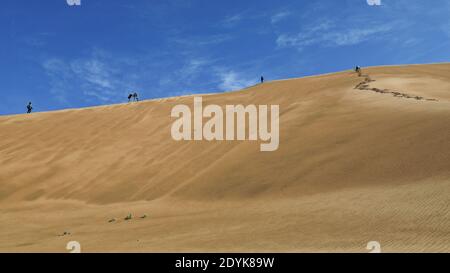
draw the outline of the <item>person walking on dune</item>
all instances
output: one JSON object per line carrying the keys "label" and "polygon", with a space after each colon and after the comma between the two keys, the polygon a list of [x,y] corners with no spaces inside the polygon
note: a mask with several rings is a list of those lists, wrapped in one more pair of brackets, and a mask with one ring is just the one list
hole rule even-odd
{"label": "person walking on dune", "polygon": [[138,94],[135,92],[133,95],[133,97],[134,101],[139,102]]}
{"label": "person walking on dune", "polygon": [[30,101],[29,104],[27,106],[27,114],[30,114],[31,113],[33,109],[32,104]]}
{"label": "person walking on dune", "polygon": [[261,84],[265,83],[264,82],[264,78],[265,77],[261,76]]}
{"label": "person walking on dune", "polygon": [[360,66],[356,66],[355,71],[358,75],[359,76],[363,75],[362,74],[361,67]]}
{"label": "person walking on dune", "polygon": [[132,97],[133,99],[133,94],[130,93],[128,96],[128,102],[132,101],[131,100]]}

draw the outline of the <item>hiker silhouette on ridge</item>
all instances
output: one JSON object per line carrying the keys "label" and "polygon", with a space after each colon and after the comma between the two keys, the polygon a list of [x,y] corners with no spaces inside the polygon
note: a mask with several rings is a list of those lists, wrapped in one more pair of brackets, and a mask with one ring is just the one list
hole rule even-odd
{"label": "hiker silhouette on ridge", "polygon": [[27,114],[30,114],[31,113],[33,109],[32,104],[30,101],[29,104],[27,106]]}
{"label": "hiker silhouette on ridge", "polygon": [[133,99],[133,94],[130,93],[128,96],[128,102],[132,101],[131,100],[132,97]]}
{"label": "hiker silhouette on ridge", "polygon": [[139,102],[139,98],[137,93],[135,92],[133,95],[133,100],[137,102]]}
{"label": "hiker silhouette on ridge", "polygon": [[264,78],[265,77],[261,76],[261,83],[264,83]]}
{"label": "hiker silhouette on ridge", "polygon": [[355,70],[356,74],[357,72],[359,77],[360,76],[362,75],[361,67],[360,66],[356,66]]}

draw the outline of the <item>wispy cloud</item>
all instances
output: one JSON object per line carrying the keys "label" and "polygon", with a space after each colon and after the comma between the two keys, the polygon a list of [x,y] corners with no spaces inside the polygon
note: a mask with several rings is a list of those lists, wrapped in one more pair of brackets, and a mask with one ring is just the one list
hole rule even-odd
{"label": "wispy cloud", "polygon": [[218,75],[220,79],[219,88],[222,91],[232,91],[242,89],[256,84],[257,82],[256,80],[247,78],[240,74],[232,70],[225,70],[227,71],[222,71],[218,72]]}
{"label": "wispy cloud", "polygon": [[186,64],[178,71],[178,74],[183,77],[191,77],[195,75],[200,72],[200,70],[211,63],[211,60],[210,60],[203,58],[198,58],[196,59],[192,59],[188,60]]}
{"label": "wispy cloud", "polygon": [[291,12],[287,11],[282,11],[275,14],[271,17],[271,23],[274,24],[275,24],[285,19],[291,15]]}
{"label": "wispy cloud", "polygon": [[51,33],[43,32],[38,32],[40,33],[35,33],[25,37],[24,37],[23,41],[24,39],[25,44],[29,45],[29,46],[41,48],[47,45],[48,41],[48,40],[52,35]]}
{"label": "wispy cloud", "polygon": [[393,28],[389,25],[384,25],[376,26],[369,28],[357,28],[348,30],[343,32],[329,33],[323,36],[324,41],[328,41],[338,46],[355,45],[373,38],[377,35],[389,32]]}
{"label": "wispy cloud", "polygon": [[[179,61],[175,64],[170,66],[170,69],[166,70],[166,72],[160,75],[160,77],[156,82],[158,91],[161,97],[168,96],[174,96],[190,94],[198,92],[208,92],[217,91],[210,88],[213,82],[211,71],[214,71],[215,64],[218,60],[206,56],[201,56],[191,52],[179,56]],[[207,85],[209,88],[205,89]]]}
{"label": "wispy cloud", "polygon": [[206,46],[219,44],[228,41],[232,39],[232,36],[228,34],[218,34],[214,35],[207,36],[187,37],[182,38],[178,37],[170,39],[174,42],[183,46],[189,46],[193,47]]}
{"label": "wispy cloud", "polygon": [[53,58],[54,59],[49,59],[45,61],[42,65],[49,79],[50,88],[50,92],[58,102],[65,104],[69,103],[68,102],[67,97],[67,88],[70,84],[71,78],[71,72],[65,62],[59,59]]}
{"label": "wispy cloud", "polygon": [[365,41],[379,37],[379,35],[387,33],[392,29],[392,25],[390,24],[377,25],[353,28],[337,28],[333,22],[329,21],[325,21],[321,23],[306,29],[296,34],[282,34],[278,36],[276,42],[279,47],[295,47],[301,50],[306,47],[315,45],[322,46],[344,46],[355,45]]}
{"label": "wispy cloud", "polygon": [[87,101],[97,101],[101,103],[111,103],[122,99],[124,93],[135,86],[132,79],[133,74],[129,74],[124,70],[124,66],[117,64],[117,60],[111,60],[99,50],[95,50],[89,58],[80,58],[68,61],[60,58],[51,58],[43,62],[42,66],[49,78],[50,90],[55,99],[64,104],[69,104],[71,96]]}
{"label": "wispy cloud", "polygon": [[175,87],[182,88],[182,86],[186,86],[190,85],[198,78],[205,73],[211,69],[211,67],[215,61],[204,57],[192,57],[186,59],[182,67],[176,69],[171,73],[169,73],[162,78],[159,82],[161,87]]}
{"label": "wispy cloud", "polygon": [[92,59],[82,60],[76,60],[72,62],[70,66],[75,75],[82,79],[89,85],[97,89],[114,89],[114,79],[113,75],[115,71],[109,67],[101,61],[95,58]]}
{"label": "wispy cloud", "polygon": [[226,18],[222,20],[221,25],[228,28],[236,26],[237,24],[243,20],[244,16],[243,12],[238,14],[236,14],[228,16]]}

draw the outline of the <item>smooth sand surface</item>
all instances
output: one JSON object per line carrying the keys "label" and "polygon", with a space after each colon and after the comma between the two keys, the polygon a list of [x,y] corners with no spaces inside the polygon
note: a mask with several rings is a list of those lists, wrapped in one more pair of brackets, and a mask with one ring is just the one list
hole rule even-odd
{"label": "smooth sand surface", "polygon": [[[429,65],[371,68],[362,70],[372,81],[358,85],[367,79],[349,71],[334,74],[266,83],[237,92],[203,96],[204,104],[280,105],[280,148],[275,152],[260,152],[260,142],[177,142],[171,139],[171,108],[178,104],[193,105],[193,97],[183,97],[83,109],[0,117],[0,252],[67,252],[66,245],[68,241],[80,241],[83,252],[365,252],[368,241],[379,241],[384,252],[450,252],[450,64]],[[130,212],[133,220],[123,220]]]}

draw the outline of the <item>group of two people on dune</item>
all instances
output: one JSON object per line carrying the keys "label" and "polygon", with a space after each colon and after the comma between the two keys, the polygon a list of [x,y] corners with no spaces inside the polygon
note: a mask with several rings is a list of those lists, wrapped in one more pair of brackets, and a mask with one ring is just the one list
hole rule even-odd
{"label": "group of two people on dune", "polygon": [[132,99],[134,99],[132,100],[137,102],[139,101],[139,99],[138,95],[135,91],[132,95],[131,92],[128,97],[128,102],[132,101],[130,100]]}

